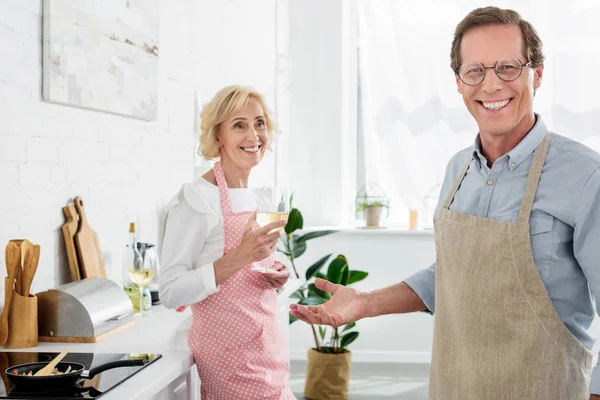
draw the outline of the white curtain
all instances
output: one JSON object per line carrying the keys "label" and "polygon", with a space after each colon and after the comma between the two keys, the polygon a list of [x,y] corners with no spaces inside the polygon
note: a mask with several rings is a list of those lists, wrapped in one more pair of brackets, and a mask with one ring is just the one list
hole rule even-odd
{"label": "white curtain", "polygon": [[[423,210],[423,200],[429,191],[442,181],[447,162],[455,152],[472,144],[478,129],[457,92],[454,75],[450,67],[450,47],[455,27],[472,9],[489,5],[488,1],[466,0],[459,1],[409,0],[359,0],[359,56],[362,121],[364,171],[360,171],[365,182],[379,184],[391,199],[390,224],[404,224],[408,219],[408,209],[419,209],[423,220],[431,220],[431,210]],[[596,0],[578,0],[566,2],[549,2],[545,0],[495,1],[494,6],[516,10],[537,29],[543,42],[546,57],[543,81],[534,101],[534,107],[551,130],[580,141],[600,152],[600,32],[597,28],[600,20],[600,3]]]}

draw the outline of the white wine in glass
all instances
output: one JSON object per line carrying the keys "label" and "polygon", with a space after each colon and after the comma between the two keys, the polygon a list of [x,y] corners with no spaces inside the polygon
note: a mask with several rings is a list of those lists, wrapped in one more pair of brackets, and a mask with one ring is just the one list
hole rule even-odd
{"label": "white wine in glass", "polygon": [[[258,211],[256,214],[256,221],[259,226],[262,227],[274,222],[281,221],[288,221],[289,212],[268,212]],[[283,227],[276,230],[282,230],[285,228]]]}
{"label": "white wine in glass", "polygon": [[[263,227],[271,223],[279,221],[287,221],[289,216],[290,210],[289,198],[287,189],[279,187],[267,187],[269,186],[263,188],[256,213],[256,221],[259,226]],[[276,271],[271,270],[266,264],[260,267],[253,268],[254,270],[265,273],[271,273]],[[285,227],[282,227],[268,232],[271,233],[277,231],[283,231]]]}
{"label": "white wine in glass", "polygon": [[143,288],[149,284],[152,280],[154,276],[154,271],[149,269],[137,270],[133,269],[129,271],[129,276],[132,281],[139,287]]}
{"label": "white wine in glass", "polygon": [[143,316],[149,315],[144,311],[143,303],[144,295],[144,288],[153,280],[154,276],[154,270],[151,269],[135,268],[129,270],[129,276],[132,282],[135,283],[139,290],[140,294],[139,300],[140,304],[140,314]]}

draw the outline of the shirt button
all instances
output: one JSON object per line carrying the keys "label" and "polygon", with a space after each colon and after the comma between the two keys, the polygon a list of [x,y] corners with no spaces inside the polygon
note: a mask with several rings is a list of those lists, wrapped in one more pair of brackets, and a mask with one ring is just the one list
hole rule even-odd
{"label": "shirt button", "polygon": [[491,179],[490,178],[487,182],[488,186],[492,186],[494,183],[495,182]]}
{"label": "shirt button", "polygon": [[511,165],[512,169],[513,168],[516,166],[516,162],[512,162]]}

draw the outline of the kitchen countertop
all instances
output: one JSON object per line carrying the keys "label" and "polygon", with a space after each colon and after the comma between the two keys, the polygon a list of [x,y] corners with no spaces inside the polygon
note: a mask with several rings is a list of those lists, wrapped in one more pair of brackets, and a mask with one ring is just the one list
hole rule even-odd
{"label": "kitchen countertop", "polygon": [[[174,336],[181,324],[191,317],[191,311],[189,307],[184,313],[178,313],[160,306],[155,306],[151,308],[152,316],[148,317],[135,316],[136,324],[112,335],[97,343],[54,343],[40,342],[35,348],[21,349],[3,349],[3,351],[24,351],[57,352],[67,349],[72,352],[121,353],[162,353],[162,358],[148,366],[101,397],[104,400],[147,400],[168,385],[178,377],[188,372],[194,364],[193,357],[184,340],[173,340]],[[184,324],[180,329],[186,328]]]}
{"label": "kitchen countertop", "polygon": [[[162,353],[162,358],[148,366],[101,397],[102,400],[147,400],[167,386],[180,376],[187,373],[194,364],[193,356],[187,345],[187,332],[191,323],[191,310],[189,306],[184,312],[179,313],[159,305],[151,308],[151,317],[143,317],[136,313],[134,325],[107,337],[98,343],[58,343],[40,342],[35,348],[21,349],[3,349],[3,351],[21,351],[60,352],[66,348],[71,352],[120,353]],[[280,300],[287,298],[302,285],[302,280],[290,279],[279,295]]]}

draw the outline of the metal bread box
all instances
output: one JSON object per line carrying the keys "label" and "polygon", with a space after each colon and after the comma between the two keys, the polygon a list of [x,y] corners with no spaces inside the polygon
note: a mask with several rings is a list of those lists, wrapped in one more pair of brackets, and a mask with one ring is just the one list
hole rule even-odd
{"label": "metal bread box", "polygon": [[125,328],[135,323],[133,306],[130,299],[121,287],[109,279],[101,278],[88,278],[63,285],[58,288],[35,294],[38,298],[38,333],[40,342],[65,342],[94,343],[115,332]]}

